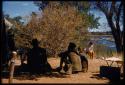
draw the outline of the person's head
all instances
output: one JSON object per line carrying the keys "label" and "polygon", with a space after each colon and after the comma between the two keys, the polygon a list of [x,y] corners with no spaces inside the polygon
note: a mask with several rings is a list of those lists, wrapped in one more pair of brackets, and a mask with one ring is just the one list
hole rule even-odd
{"label": "person's head", "polygon": [[16,51],[12,51],[12,54],[11,59],[16,59],[17,55],[17,52]]}
{"label": "person's head", "polygon": [[82,52],[83,49],[80,47],[78,47],[78,51],[81,52]]}
{"label": "person's head", "polygon": [[81,51],[81,47],[78,47],[78,51]]}
{"label": "person's head", "polygon": [[90,41],[89,44],[89,46],[93,45],[93,42]]}
{"label": "person's head", "polygon": [[74,51],[76,47],[75,43],[70,42],[68,47],[68,51]]}
{"label": "person's head", "polygon": [[33,39],[31,45],[32,43],[33,47],[38,47],[39,42],[38,41],[37,39]]}

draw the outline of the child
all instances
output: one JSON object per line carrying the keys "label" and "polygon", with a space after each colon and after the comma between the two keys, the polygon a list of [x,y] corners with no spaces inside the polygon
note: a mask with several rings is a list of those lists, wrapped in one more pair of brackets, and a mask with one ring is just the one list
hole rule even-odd
{"label": "child", "polygon": [[89,55],[90,59],[93,59],[94,55],[94,49],[93,51],[94,46],[92,42],[89,42],[88,46],[86,50],[86,54]]}

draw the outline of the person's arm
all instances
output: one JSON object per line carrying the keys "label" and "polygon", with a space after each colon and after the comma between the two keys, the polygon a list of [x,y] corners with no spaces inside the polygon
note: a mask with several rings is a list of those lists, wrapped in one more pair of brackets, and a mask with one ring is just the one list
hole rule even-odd
{"label": "person's arm", "polygon": [[64,56],[65,58],[64,53],[66,52],[62,52],[59,54],[58,55],[60,58],[60,67],[62,68],[64,61]]}
{"label": "person's arm", "polygon": [[60,62],[60,66],[62,69],[64,59],[63,58],[62,56]]}

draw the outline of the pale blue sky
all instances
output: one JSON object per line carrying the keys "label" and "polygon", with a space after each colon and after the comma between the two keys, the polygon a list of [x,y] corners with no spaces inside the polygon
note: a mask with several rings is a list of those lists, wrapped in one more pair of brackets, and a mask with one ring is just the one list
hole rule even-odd
{"label": "pale blue sky", "polygon": [[[19,16],[23,16],[30,15],[32,11],[33,12],[39,12],[39,8],[38,7],[34,5],[33,1],[3,1],[3,11],[5,14],[9,14],[11,18],[12,17]],[[92,13],[96,16],[94,17],[101,17],[99,21],[101,25],[99,28],[100,29],[93,29],[90,31],[105,31],[110,30],[108,27],[105,29],[104,30],[102,24],[105,23],[107,23],[106,19],[103,13],[95,11],[90,12]]]}
{"label": "pale blue sky", "polygon": [[39,11],[37,5],[36,7],[33,3],[33,1],[3,1],[3,11],[5,14],[9,14],[11,16],[9,17],[14,17],[19,15],[20,16],[24,16],[29,15],[32,11],[37,12]]}

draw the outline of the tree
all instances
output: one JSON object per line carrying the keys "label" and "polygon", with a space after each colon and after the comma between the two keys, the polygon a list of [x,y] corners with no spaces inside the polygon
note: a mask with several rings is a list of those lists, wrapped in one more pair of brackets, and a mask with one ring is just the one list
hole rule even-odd
{"label": "tree", "polygon": [[21,22],[22,18],[21,16],[17,16],[12,19],[14,20],[19,24],[23,25],[23,22]]}
{"label": "tree", "polygon": [[29,43],[31,41],[30,38],[31,38],[28,32],[27,33],[27,29],[25,29],[25,27],[22,22],[21,23],[22,17],[21,16],[17,16],[12,18],[7,14],[3,16],[5,17],[5,18],[13,24],[12,30],[11,28],[8,32],[11,32],[9,33],[13,35],[13,36],[16,48],[25,48],[30,46]]}
{"label": "tree", "polygon": [[[86,24],[89,28],[99,28],[97,27],[101,24],[97,21],[101,18],[99,17],[95,18],[95,16],[93,14],[89,13],[89,12],[91,8],[91,3],[87,1],[55,1],[57,2],[61,5],[68,5],[76,8],[76,9],[82,16],[86,16],[86,19],[88,19],[86,22],[89,24]],[[34,4],[39,7],[40,10],[44,10],[46,6],[50,3],[52,2],[50,1],[35,1]],[[85,24],[83,25],[85,26]]]}
{"label": "tree", "polygon": [[3,15],[6,19],[10,19],[10,15],[9,14],[5,14]]}
{"label": "tree", "polygon": [[[2,63],[1,64],[6,64],[7,62],[7,56],[6,55],[8,50],[7,49],[7,38],[6,31],[6,27],[4,19],[4,18],[3,16],[1,22],[2,20],[1,24],[2,22],[2,28],[0,29],[1,37],[0,39],[1,45],[0,44],[1,49],[0,47],[1,51],[0,53],[1,55],[1,59]],[[2,65],[2,66],[3,66],[4,65]]]}
{"label": "tree", "polygon": [[[55,55],[60,51],[62,50],[66,50],[67,47],[69,42],[74,40],[74,36],[76,35],[76,28],[79,29],[81,28],[83,24],[87,24],[86,22],[81,19],[83,19],[87,21],[85,16],[81,16],[81,14],[77,12],[76,8],[72,7],[68,5],[63,5],[63,6],[61,5],[57,2],[52,2],[48,4],[42,12],[42,14],[40,18],[34,17],[32,17],[30,22],[28,23],[27,28],[31,30],[32,30],[34,38],[41,38],[42,42],[42,43],[45,47],[50,49],[53,50]],[[83,28],[86,29],[86,27]]]}
{"label": "tree", "polygon": [[123,13],[123,2],[118,2],[114,1],[110,2],[103,2],[99,1],[95,3],[96,7],[105,14],[109,27],[110,26],[112,33],[113,36],[115,41],[117,51],[120,55],[123,51],[123,36],[122,31],[120,25],[120,20],[122,19]]}
{"label": "tree", "polygon": [[[54,2],[48,1],[42,1],[40,2],[34,2],[40,9],[41,10],[43,14],[42,17],[44,17],[40,19],[43,26],[42,28],[46,30],[43,34],[48,35],[46,41],[50,47],[57,51],[57,48],[59,51],[62,47],[62,49],[66,48],[69,41],[74,41],[75,43],[80,45],[80,43],[84,38],[86,36],[88,27],[92,28],[92,27],[96,28],[100,25],[99,24],[98,22],[99,18],[95,18],[94,15],[93,15],[89,13],[88,15],[88,9],[90,8],[90,4],[88,2],[68,1],[67,2],[63,1],[58,1]],[[52,42],[54,43],[51,43]]]}

